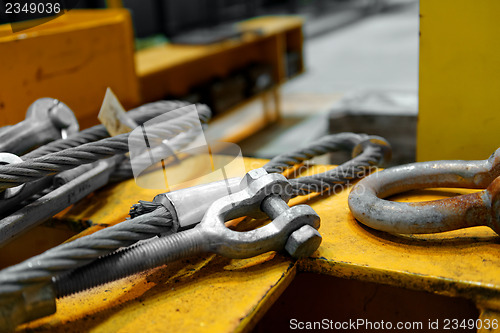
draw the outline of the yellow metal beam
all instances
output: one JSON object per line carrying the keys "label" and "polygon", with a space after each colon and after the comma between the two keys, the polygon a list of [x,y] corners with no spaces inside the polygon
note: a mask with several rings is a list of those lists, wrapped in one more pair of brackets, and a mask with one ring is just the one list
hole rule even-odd
{"label": "yellow metal beam", "polygon": [[421,0],[420,37],[420,70],[419,115],[417,149],[417,161],[445,159],[483,159],[500,146],[500,138],[498,134],[498,124],[500,124],[500,103],[498,102],[500,82],[500,54],[498,14],[500,10],[500,2],[496,0]]}

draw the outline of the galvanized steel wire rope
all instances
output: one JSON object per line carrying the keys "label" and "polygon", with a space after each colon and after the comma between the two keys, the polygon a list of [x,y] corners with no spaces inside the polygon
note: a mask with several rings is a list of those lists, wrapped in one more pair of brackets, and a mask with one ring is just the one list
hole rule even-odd
{"label": "galvanized steel wire rope", "polygon": [[[104,125],[97,125],[75,134],[66,139],[57,140],[40,147],[22,156],[28,166],[31,160],[45,156],[48,154],[59,152],[64,156],[68,152],[60,152],[66,149],[77,147],[84,144],[100,140],[110,136]],[[177,118],[186,112],[180,108],[190,105],[189,103],[181,101],[160,101],[146,104],[131,110],[127,113],[134,122],[141,124],[160,115],[164,123],[168,122],[170,127],[170,121]],[[47,192],[47,188],[50,187],[49,192],[53,190],[52,181],[53,174],[25,183],[25,188],[17,196],[0,201],[0,216],[3,218],[38,199],[42,190]],[[126,160],[117,166],[117,172],[114,172],[111,181],[120,181],[132,176],[132,171],[129,162]],[[197,108],[201,120],[206,122],[210,117],[210,111],[206,105],[197,104]],[[23,168],[19,166],[6,166],[5,169],[19,171],[18,167]],[[17,180],[24,180],[21,173],[21,177],[17,177]],[[95,143],[99,147],[102,143]]]}
{"label": "galvanized steel wire rope", "polygon": [[[22,156],[23,160],[27,160],[39,157],[69,148],[76,147],[86,143],[92,142],[109,137],[109,133],[103,124],[97,125],[81,131],[65,139],[61,139],[48,143]],[[189,105],[189,103],[181,101],[157,101],[159,102],[148,103],[127,112],[127,115],[138,124],[141,124],[157,116],[167,114],[169,115],[168,119],[172,119],[180,115],[179,108]],[[197,108],[203,110],[207,108],[205,105],[197,105]]]}
{"label": "galvanized steel wire rope", "polygon": [[[292,185],[293,192],[292,197],[314,193],[322,193],[334,189],[336,185],[342,185],[368,174],[373,167],[379,166],[390,159],[391,150],[389,144],[382,138],[363,134],[345,133],[325,136],[308,146],[290,153],[281,154],[270,160],[263,168],[269,173],[276,172],[282,172],[292,166],[314,157],[341,150],[348,151],[353,151],[353,155],[359,153],[359,155],[355,156],[349,161],[332,170],[310,176],[302,177],[289,180]],[[360,145],[365,145],[362,149]]]}
{"label": "galvanized steel wire rope", "polygon": [[[87,143],[26,160],[18,164],[0,165],[0,190],[24,184],[59,172],[77,167],[83,164],[91,163],[101,159],[113,156],[117,154],[123,154],[129,151],[128,145],[129,133],[125,133],[109,138],[105,138],[98,141]],[[170,138],[192,127],[194,121],[193,117],[184,117],[178,114],[178,117],[172,117],[168,122],[170,126],[152,126],[148,128],[148,136],[152,139],[157,139],[162,140],[166,138]],[[198,112],[201,120],[206,122],[210,117],[210,112],[208,108],[200,105]]]}
{"label": "galvanized steel wire rope", "polygon": [[[49,283],[53,278],[83,266],[102,256],[113,252],[120,248],[129,246],[140,240],[148,239],[157,235],[170,233],[173,222],[170,212],[162,206],[151,206],[154,210],[144,213],[126,221],[63,245],[58,246],[19,264],[0,271],[0,296],[21,292],[26,288]],[[300,163],[313,157],[340,150],[352,150],[360,147],[359,154],[349,161],[332,170],[317,175],[291,180],[294,188],[294,195],[300,195],[315,192],[324,192],[336,184],[345,184],[365,174],[385,160],[390,152],[390,148],[387,142],[380,138],[350,133],[343,133],[327,136],[305,148],[287,154],[279,155],[263,167],[269,172],[282,172],[295,164]]]}
{"label": "galvanized steel wire rope", "polygon": [[[49,160],[57,167],[67,168],[67,164],[57,164],[57,160],[52,156],[61,156],[61,158],[71,157],[74,152],[79,153],[85,151],[85,147],[91,147],[90,151],[93,155],[89,159],[96,159],[103,156],[94,152],[103,150],[106,154],[113,155],[128,152],[127,138],[128,134],[119,136],[119,140],[108,139],[92,142],[98,138],[110,136],[103,125],[98,125],[81,132],[65,140],[59,140],[33,151],[23,157],[28,158],[28,162],[43,159],[44,154],[49,153]],[[142,123],[159,115],[163,115],[161,124],[147,129],[151,136],[161,138],[170,137],[190,129],[193,119],[182,119],[184,111],[178,109],[189,104],[185,102],[162,101],[144,105],[130,112],[132,119],[138,123]],[[132,236],[136,233],[150,233],[154,235],[158,234],[155,222],[161,220],[162,226],[169,225],[169,215],[166,211],[161,218],[152,216],[151,220],[146,216],[127,225],[127,229],[125,233],[119,228],[113,229],[109,232],[101,233],[92,239],[86,239],[84,249],[78,253],[84,257],[90,248],[95,252],[91,258],[98,256],[100,247],[108,247],[110,242],[120,242],[120,246],[126,246],[127,242],[134,242],[145,237]],[[200,121],[207,122],[211,115],[209,108],[204,105],[196,105]],[[60,265],[61,259],[56,255],[51,262],[46,262],[49,266],[56,267],[55,270],[64,269]],[[36,271],[40,269],[45,271],[45,276],[50,270],[41,269],[42,266],[28,272],[30,274],[29,281],[38,281]],[[13,266],[12,273],[17,276],[24,269],[19,266]],[[108,148],[110,142],[119,144],[111,147],[120,147],[119,150]],[[63,249],[67,257],[72,258],[71,250]],[[78,242],[71,242],[72,249],[78,249]],[[69,166],[77,166],[82,164],[74,161]],[[147,225],[142,224],[145,218],[149,221]],[[188,136],[181,144],[193,138]],[[93,241],[99,243],[94,246]],[[125,142],[125,149],[123,148]]]}

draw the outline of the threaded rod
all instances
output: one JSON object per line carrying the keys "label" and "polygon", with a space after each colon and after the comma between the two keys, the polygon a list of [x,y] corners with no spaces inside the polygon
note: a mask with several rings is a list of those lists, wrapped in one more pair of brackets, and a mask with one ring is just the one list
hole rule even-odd
{"label": "threaded rod", "polygon": [[196,228],[156,239],[155,239],[115,252],[67,274],[54,279],[54,287],[58,298],[66,296],[97,286],[113,281],[150,269],[172,262],[179,259],[199,254],[208,250],[208,244],[207,239],[204,235],[202,230]]}

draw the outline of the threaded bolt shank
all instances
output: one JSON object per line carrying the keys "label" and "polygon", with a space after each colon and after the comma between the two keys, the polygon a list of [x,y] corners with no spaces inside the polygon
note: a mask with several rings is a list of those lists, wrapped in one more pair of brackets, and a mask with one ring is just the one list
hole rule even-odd
{"label": "threaded bolt shank", "polygon": [[54,280],[54,287],[58,298],[73,294],[81,291],[113,281],[186,257],[202,253],[208,250],[208,244],[207,239],[204,235],[202,230],[194,228],[190,230],[151,240],[111,254],[78,269],[66,275],[59,277]]}

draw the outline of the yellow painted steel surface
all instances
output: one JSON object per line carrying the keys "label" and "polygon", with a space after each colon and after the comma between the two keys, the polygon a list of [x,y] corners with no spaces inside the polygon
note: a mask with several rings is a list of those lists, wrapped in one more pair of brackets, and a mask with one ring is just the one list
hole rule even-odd
{"label": "yellow painted steel surface", "polygon": [[[432,235],[393,235],[369,229],[354,220],[347,206],[348,187],[335,195],[293,199],[290,204],[309,203],[322,218],[320,231],[323,236],[323,244],[310,258],[295,262],[282,255],[270,253],[251,259],[233,260],[209,254],[184,260],[108,284],[58,301],[56,314],[19,327],[20,331],[34,329],[38,331],[73,332],[92,330],[97,332],[160,331],[199,331],[224,332],[249,330],[291,282],[297,272],[304,271],[395,286],[455,297],[461,297],[474,301],[481,311],[481,318],[500,318],[500,247],[499,236],[485,226]],[[76,206],[66,215],[68,219],[91,219],[95,225],[91,230],[122,220],[131,205],[140,200],[151,200],[157,191],[138,189],[132,180],[116,186],[109,187]],[[401,201],[417,201],[441,198],[471,191],[460,189],[436,189],[409,193],[394,199]],[[314,166],[305,171],[303,175],[321,172],[334,166]],[[247,170],[264,164],[263,160],[245,159]],[[248,221],[244,220],[237,226],[243,228]]]}
{"label": "yellow painted steel surface", "polygon": [[500,146],[500,138],[498,134],[498,125],[500,121],[500,103],[498,103],[500,82],[500,54],[498,14],[500,10],[500,2],[496,0],[420,0],[420,20],[419,121],[418,126],[417,159],[421,161],[441,159],[482,159]]}
{"label": "yellow painted steel surface", "polygon": [[111,9],[107,10],[73,10],[48,22],[32,28],[13,33],[9,24],[0,25],[0,53],[1,57],[0,70],[0,126],[15,124],[24,119],[28,106],[38,98],[49,97],[60,99],[74,111],[82,127],[94,124],[107,87],[111,87],[125,107],[130,108],[139,104],[139,89],[135,73],[133,35],[130,13],[123,9]]}

